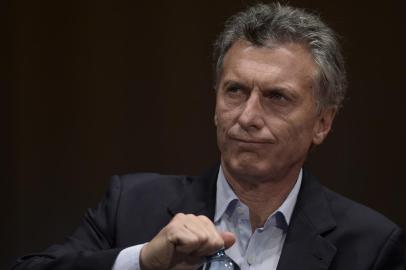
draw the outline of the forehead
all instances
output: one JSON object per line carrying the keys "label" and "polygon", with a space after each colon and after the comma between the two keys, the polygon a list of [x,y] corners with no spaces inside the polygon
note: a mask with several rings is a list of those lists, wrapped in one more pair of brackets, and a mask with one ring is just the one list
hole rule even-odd
{"label": "forehead", "polygon": [[227,79],[236,79],[243,80],[247,83],[252,84],[256,84],[281,83],[294,88],[301,87],[313,86],[316,77],[317,69],[312,57],[307,48],[301,44],[293,43],[273,44],[272,46],[260,47],[253,45],[250,42],[242,40],[234,43],[225,56],[223,64],[222,80]]}

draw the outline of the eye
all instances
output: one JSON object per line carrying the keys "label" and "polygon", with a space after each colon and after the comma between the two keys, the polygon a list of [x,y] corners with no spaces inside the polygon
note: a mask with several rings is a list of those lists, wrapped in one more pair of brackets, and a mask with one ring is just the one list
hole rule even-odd
{"label": "eye", "polygon": [[288,101],[288,98],[282,93],[278,91],[273,91],[269,93],[265,96],[268,98],[275,101]]}
{"label": "eye", "polygon": [[246,94],[247,96],[247,91],[245,87],[237,83],[233,83],[228,85],[225,88],[225,94],[228,98],[233,99],[237,99],[239,100],[245,98]]}
{"label": "eye", "polygon": [[241,87],[240,87],[236,85],[231,85],[227,87],[226,90],[228,93],[237,93],[242,90]]}
{"label": "eye", "polygon": [[277,100],[286,100],[286,98],[283,94],[279,93],[275,93],[271,95],[271,98]]}
{"label": "eye", "polygon": [[246,100],[248,95],[248,89],[241,84],[242,83],[233,82],[229,82],[231,83],[227,83],[224,85],[223,92],[224,100],[230,104],[232,104],[236,105],[240,104]]}

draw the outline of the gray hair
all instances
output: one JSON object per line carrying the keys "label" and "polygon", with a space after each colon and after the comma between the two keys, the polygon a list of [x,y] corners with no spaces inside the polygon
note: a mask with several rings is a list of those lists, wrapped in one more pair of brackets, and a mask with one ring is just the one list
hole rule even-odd
{"label": "gray hair", "polygon": [[291,42],[303,44],[309,51],[318,68],[315,80],[316,84],[315,90],[316,92],[318,109],[324,108],[330,106],[340,107],[345,96],[347,84],[345,67],[341,49],[334,31],[321,21],[318,16],[302,9],[282,5],[278,3],[270,4],[258,4],[238,13],[231,17],[226,21],[224,30],[219,36],[214,45],[215,69],[215,73],[216,87],[221,76],[225,55],[232,45],[239,40],[247,40],[255,46],[263,47],[267,46],[271,43],[281,44]]}

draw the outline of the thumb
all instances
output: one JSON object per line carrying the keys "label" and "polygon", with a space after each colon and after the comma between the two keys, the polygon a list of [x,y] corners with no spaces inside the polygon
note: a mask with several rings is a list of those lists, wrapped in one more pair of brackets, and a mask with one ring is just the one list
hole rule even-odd
{"label": "thumb", "polygon": [[225,231],[226,232],[220,232],[220,236],[221,236],[224,242],[224,246],[226,250],[227,249],[233,245],[235,243],[236,239],[235,235],[233,233]]}

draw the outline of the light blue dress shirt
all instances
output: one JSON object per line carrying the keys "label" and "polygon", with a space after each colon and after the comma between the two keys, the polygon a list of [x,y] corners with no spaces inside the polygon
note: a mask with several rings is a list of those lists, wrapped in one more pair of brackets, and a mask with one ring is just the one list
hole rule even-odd
{"label": "light blue dress shirt", "polygon": [[[233,246],[226,250],[226,254],[230,257],[240,266],[241,270],[276,270],[286,236],[286,232],[295,206],[302,179],[302,169],[300,172],[295,185],[281,206],[272,214],[268,218],[263,227],[257,229],[253,232],[250,224],[248,207],[239,200],[225,178],[221,166],[220,168],[217,181],[216,203],[215,210],[214,223],[217,229],[223,231],[229,231],[235,234],[237,241]],[[112,270],[140,270],[139,257],[141,249],[146,244],[140,244],[125,249],[120,252],[113,266]]]}
{"label": "light blue dress shirt", "polygon": [[287,230],[297,198],[302,179],[302,170],[300,171],[299,176],[293,188],[281,206],[273,213],[268,218],[263,227],[258,228],[253,231],[250,223],[249,210],[247,206],[240,201],[225,179],[222,169],[220,168],[217,184],[216,205],[214,223],[219,230],[225,231],[229,231],[235,234],[237,240],[233,246],[226,250],[226,254],[230,257],[240,266],[241,270],[275,270],[279,260],[286,235]]}

